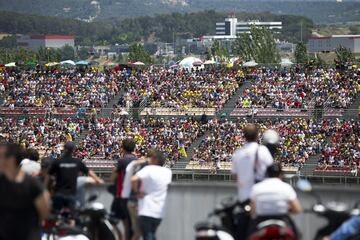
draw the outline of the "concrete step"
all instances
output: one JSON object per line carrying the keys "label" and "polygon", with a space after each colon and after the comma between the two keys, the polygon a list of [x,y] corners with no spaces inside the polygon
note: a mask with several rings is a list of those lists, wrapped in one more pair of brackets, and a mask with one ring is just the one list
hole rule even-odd
{"label": "concrete step", "polygon": [[301,174],[302,175],[306,176],[313,175],[314,171],[315,170],[318,163],[321,157],[321,154],[317,154],[317,155],[309,157],[308,161],[305,164],[300,170]]}
{"label": "concrete step", "polygon": [[191,159],[193,155],[194,149],[195,148],[199,147],[200,143],[201,145],[202,140],[206,138],[209,132],[205,132],[203,135],[198,138],[188,147],[187,152],[187,158],[180,159],[175,165],[174,168],[181,169],[185,169],[186,166]]}
{"label": "concrete step", "polygon": [[75,145],[79,145],[84,138],[85,140],[85,138],[87,135],[89,131],[90,130],[86,129],[82,131],[82,133],[73,141],[77,144]]}
{"label": "concrete step", "polygon": [[[301,172],[301,175],[313,175],[318,163],[321,158],[321,153],[318,154],[310,157],[309,158],[308,160],[302,168],[300,172]],[[331,139],[330,137],[326,137],[325,139],[325,143],[327,144],[329,143]]]}
{"label": "concrete step", "polygon": [[343,114],[343,119],[352,119],[357,118],[359,117],[358,110],[358,109],[360,105],[360,93],[358,93],[353,103],[347,108]]}
{"label": "concrete step", "polygon": [[244,90],[248,89],[252,85],[252,81],[248,80],[243,83],[242,84],[233,95],[225,104],[223,108],[220,111],[219,110],[217,115],[220,116],[224,114],[225,113],[228,117],[230,114],[236,106],[236,104],[240,95],[242,94]]}
{"label": "concrete step", "polygon": [[112,112],[113,110],[113,106],[117,104],[120,99],[124,94],[125,93],[123,89],[122,89],[114,96],[104,108],[102,108],[98,116],[100,118],[107,118],[111,117]]}
{"label": "concrete step", "polygon": [[[113,106],[117,104],[119,100],[124,94],[124,90],[121,90],[114,96],[104,108],[103,107],[97,117],[100,118],[110,118],[113,110]],[[83,132],[73,141],[78,145],[86,137],[89,131],[90,130],[83,130]]]}

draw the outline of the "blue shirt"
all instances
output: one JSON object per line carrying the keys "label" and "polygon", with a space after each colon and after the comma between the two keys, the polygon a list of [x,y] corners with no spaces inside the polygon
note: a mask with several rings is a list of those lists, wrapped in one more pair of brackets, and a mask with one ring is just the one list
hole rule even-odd
{"label": "blue shirt", "polygon": [[331,240],[343,240],[355,235],[356,234],[359,232],[360,228],[360,216],[356,216],[354,217],[342,224],[330,237]]}

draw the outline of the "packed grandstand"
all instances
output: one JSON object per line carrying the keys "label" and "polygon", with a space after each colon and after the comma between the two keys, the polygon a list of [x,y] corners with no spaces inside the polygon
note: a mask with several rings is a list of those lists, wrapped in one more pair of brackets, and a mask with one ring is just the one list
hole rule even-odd
{"label": "packed grandstand", "polygon": [[77,153],[89,167],[105,172],[113,168],[123,139],[131,137],[137,142],[137,153],[143,154],[152,146],[167,153],[167,166],[176,169],[195,171],[200,170],[215,174],[219,171],[230,171],[232,153],[243,144],[242,128],[249,122],[257,123],[261,130],[274,129],[280,133],[282,145],[278,158],[290,171],[301,172],[307,164],[313,164],[310,168],[311,174],[326,174],[337,173],[357,175],[360,168],[360,155],[358,106],[360,85],[360,69],[354,67],[344,70],[332,68],[292,68],[288,69],[268,68],[229,69],[220,67],[191,71],[158,67],[149,69],[125,68],[101,71],[92,68],[82,69],[64,69],[58,68],[25,70],[17,69],[3,69],[0,73],[0,93],[1,99],[0,116],[0,134],[3,139],[18,142],[24,146],[38,149],[43,157],[54,157],[59,156],[63,142],[74,141],[78,144]]}

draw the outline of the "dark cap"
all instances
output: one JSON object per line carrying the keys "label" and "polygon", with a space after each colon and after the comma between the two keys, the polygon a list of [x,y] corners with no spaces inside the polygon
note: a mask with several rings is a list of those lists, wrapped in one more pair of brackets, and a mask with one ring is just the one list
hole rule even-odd
{"label": "dark cap", "polygon": [[282,168],[281,163],[277,163],[277,162],[267,167],[267,175],[269,178],[273,178],[280,177],[282,173]]}
{"label": "dark cap", "polygon": [[77,145],[73,142],[67,142],[66,144],[65,142],[64,149],[65,150],[71,152],[73,152],[75,150],[76,146]]}

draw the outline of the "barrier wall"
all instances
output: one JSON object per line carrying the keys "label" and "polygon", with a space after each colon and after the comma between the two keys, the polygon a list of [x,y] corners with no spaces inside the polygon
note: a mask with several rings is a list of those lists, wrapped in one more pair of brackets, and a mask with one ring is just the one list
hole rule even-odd
{"label": "barrier wall", "polygon": [[[158,240],[187,240],[194,239],[194,232],[193,228],[195,223],[206,219],[208,213],[223,199],[227,197],[236,195],[236,186],[232,183],[219,183],[215,182],[197,183],[192,183],[175,183],[170,186],[166,209],[166,214],[158,232]],[[360,186],[348,187],[344,187],[337,185],[329,185],[323,186],[315,187],[316,191],[322,197],[323,202],[336,201],[342,201],[352,206],[356,201],[360,200]],[[316,230],[321,226],[325,224],[325,221],[311,214],[306,213],[296,217],[295,221],[303,234],[303,239],[308,240],[312,239]],[[97,192],[99,195],[99,201],[104,202],[109,208],[112,197],[106,192],[105,188],[97,188],[89,189],[90,192]],[[309,209],[316,202],[311,195],[307,193],[299,193],[299,197],[304,208]]]}

